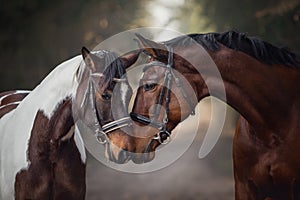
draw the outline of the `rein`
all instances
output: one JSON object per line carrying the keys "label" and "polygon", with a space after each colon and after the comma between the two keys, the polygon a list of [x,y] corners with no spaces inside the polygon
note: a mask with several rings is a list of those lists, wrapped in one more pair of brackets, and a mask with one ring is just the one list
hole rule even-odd
{"label": "rein", "polygon": [[[145,68],[154,66],[158,66],[166,68],[164,76],[164,80],[157,104],[161,106],[156,106],[154,118],[153,120],[145,116],[132,112],[130,114],[131,119],[135,121],[145,125],[149,125],[155,128],[159,131],[153,138],[153,140],[157,140],[160,144],[167,144],[170,140],[171,131],[167,130],[168,117],[170,109],[169,108],[170,99],[172,83],[173,78],[177,86],[180,90],[191,110],[191,115],[195,115],[194,107],[187,94],[180,80],[173,71],[174,66],[173,59],[173,49],[167,45],[166,47],[169,53],[168,54],[168,63],[166,64],[159,61],[153,61],[146,65]],[[164,116],[162,122],[158,122],[158,117],[161,110],[162,105],[164,96],[166,101],[165,110]]]}

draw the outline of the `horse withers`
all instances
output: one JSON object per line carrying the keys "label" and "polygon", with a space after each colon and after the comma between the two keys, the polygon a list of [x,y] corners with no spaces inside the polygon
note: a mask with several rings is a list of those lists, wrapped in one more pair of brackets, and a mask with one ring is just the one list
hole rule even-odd
{"label": "horse withers", "polygon": [[[85,182],[85,168],[86,156],[81,134],[76,126],[75,119],[80,119],[95,132],[95,139],[105,143],[108,159],[121,163],[125,162],[129,159],[123,154],[117,155],[110,149],[111,143],[124,149],[129,148],[123,141],[129,140],[126,134],[118,128],[119,118],[113,118],[118,117],[128,119],[127,112],[127,104],[132,92],[125,75],[125,69],[134,63],[138,56],[138,52],[132,52],[120,57],[115,53],[105,51],[89,52],[86,48],[82,48],[82,56],[77,56],[59,65],[32,91],[9,101],[13,95],[6,93],[1,98],[1,108],[2,116],[0,120],[0,131],[1,135],[0,148],[0,195],[1,199],[84,199],[86,187]],[[118,116],[111,114],[112,93],[118,93],[113,105]],[[104,125],[114,124],[114,120],[118,122],[114,129]]]}
{"label": "horse withers", "polygon": [[[197,103],[205,97],[212,95],[224,101],[235,109],[241,114],[234,139],[233,146],[233,152],[235,187],[235,198],[241,200],[256,200],[260,199],[269,200],[293,200],[300,199],[300,135],[300,117],[299,113],[300,107],[300,63],[295,54],[283,48],[276,47],[255,37],[249,37],[241,33],[231,31],[223,33],[194,34],[178,37],[162,43],[156,43],[137,34],[142,50],[151,57],[144,70],[137,93],[131,116],[135,122],[134,135],[142,135],[135,140],[136,152],[145,154],[136,158],[136,163],[147,162],[154,158],[156,148],[170,136],[171,132],[178,124],[192,113]],[[210,60],[211,58],[221,76],[214,72]],[[154,127],[149,129],[148,124]],[[223,89],[226,95],[222,94]]]}

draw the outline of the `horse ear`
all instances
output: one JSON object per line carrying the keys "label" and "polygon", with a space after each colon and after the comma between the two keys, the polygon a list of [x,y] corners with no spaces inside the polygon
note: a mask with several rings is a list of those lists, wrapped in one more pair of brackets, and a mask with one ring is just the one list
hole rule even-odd
{"label": "horse ear", "polygon": [[139,54],[143,51],[139,50],[134,50],[132,51],[131,51],[125,54],[120,57],[124,65],[125,69],[129,68],[132,65],[136,62],[139,56]]}
{"label": "horse ear", "polygon": [[95,65],[93,60],[91,56],[90,57],[90,52],[86,47],[82,47],[81,54],[82,52],[83,59],[87,67],[89,67],[92,72],[96,71]]}
{"label": "horse ear", "polygon": [[140,48],[147,54],[154,58],[157,58],[161,56],[162,52],[162,50],[166,50],[166,47],[162,44],[156,42],[145,38],[141,35],[136,33],[137,34],[135,34],[137,38],[136,41],[138,42],[139,48]]}

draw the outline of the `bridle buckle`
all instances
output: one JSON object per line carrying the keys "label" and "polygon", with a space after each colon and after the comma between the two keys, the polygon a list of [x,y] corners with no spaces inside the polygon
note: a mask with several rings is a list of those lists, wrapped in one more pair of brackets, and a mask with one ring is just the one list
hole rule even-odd
{"label": "bridle buckle", "polygon": [[105,144],[108,142],[106,133],[102,131],[101,132],[98,128],[95,132],[95,134],[96,138],[99,143],[104,145]]}

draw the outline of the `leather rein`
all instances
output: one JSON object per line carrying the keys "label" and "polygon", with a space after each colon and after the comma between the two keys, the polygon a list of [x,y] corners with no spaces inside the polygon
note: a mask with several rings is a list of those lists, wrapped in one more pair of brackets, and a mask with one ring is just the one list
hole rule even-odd
{"label": "leather rein", "polygon": [[[149,125],[155,128],[159,131],[153,138],[153,140],[157,140],[160,144],[167,144],[170,140],[171,131],[167,130],[168,118],[170,107],[169,109],[171,91],[172,83],[172,78],[180,90],[191,110],[191,115],[195,115],[194,107],[192,103],[188,97],[187,93],[184,88],[181,81],[175,74],[173,70],[174,69],[173,56],[173,49],[170,47],[165,45],[168,51],[168,63],[166,64],[159,61],[153,61],[147,64],[145,68],[147,67],[158,66],[166,68],[164,76],[163,86],[160,92],[158,101],[157,105],[161,105],[161,106],[157,106],[155,110],[154,119],[152,120],[146,116],[142,115],[132,112],[130,114],[131,119],[135,121],[145,125]],[[162,122],[159,122],[158,119],[159,114],[161,111],[164,95],[165,97],[165,109],[164,116]]]}

